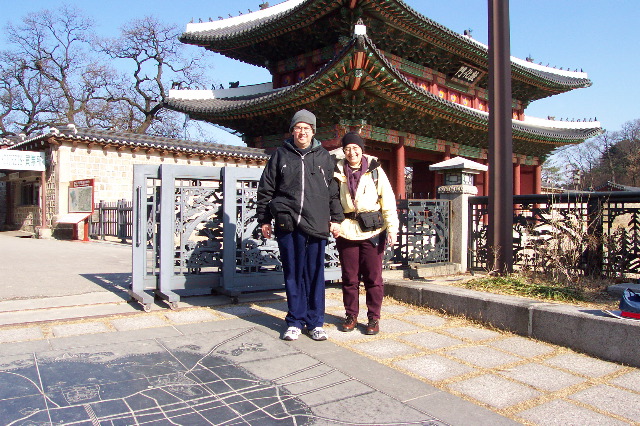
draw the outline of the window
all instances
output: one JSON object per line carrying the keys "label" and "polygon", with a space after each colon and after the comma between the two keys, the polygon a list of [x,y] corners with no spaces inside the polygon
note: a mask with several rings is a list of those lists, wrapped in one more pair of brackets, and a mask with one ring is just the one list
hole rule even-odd
{"label": "window", "polygon": [[20,198],[20,205],[39,205],[39,189],[40,187],[39,183],[31,182],[29,183],[23,183],[21,187]]}

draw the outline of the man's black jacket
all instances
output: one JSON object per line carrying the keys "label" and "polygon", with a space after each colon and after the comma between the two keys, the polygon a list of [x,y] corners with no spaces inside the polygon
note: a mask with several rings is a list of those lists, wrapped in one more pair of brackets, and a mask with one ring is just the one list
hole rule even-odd
{"label": "man's black jacket", "polygon": [[329,222],[341,223],[344,219],[343,211],[339,198],[339,186],[333,178],[334,160],[314,137],[309,151],[303,154],[294,147],[292,138],[279,147],[267,163],[259,183],[257,198],[257,217],[259,224],[269,223],[279,213],[285,212],[291,215],[294,223],[298,228],[309,235],[325,239],[329,237]]}

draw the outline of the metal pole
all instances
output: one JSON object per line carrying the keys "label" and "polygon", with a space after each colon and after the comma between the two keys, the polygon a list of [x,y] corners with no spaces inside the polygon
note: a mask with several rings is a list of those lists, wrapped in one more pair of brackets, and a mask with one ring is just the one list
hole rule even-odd
{"label": "metal pole", "polygon": [[488,241],[490,257],[488,266],[497,273],[507,273],[513,271],[513,211],[512,108],[509,17],[509,0],[489,0],[489,116],[489,208]]}
{"label": "metal pole", "polygon": [[49,229],[47,217],[47,186],[46,171],[41,171],[41,177],[40,194],[41,198],[40,202],[41,208],[41,224],[40,229]]}
{"label": "metal pole", "polygon": [[399,142],[396,148],[396,189],[395,194],[397,199],[401,199],[406,198],[406,190],[405,173],[406,161],[405,156],[404,137],[399,137]]}

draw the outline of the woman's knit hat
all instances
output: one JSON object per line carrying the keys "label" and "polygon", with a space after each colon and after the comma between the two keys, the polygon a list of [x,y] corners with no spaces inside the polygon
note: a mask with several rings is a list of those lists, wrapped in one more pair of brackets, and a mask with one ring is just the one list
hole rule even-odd
{"label": "woman's knit hat", "polygon": [[355,144],[359,146],[363,151],[364,149],[364,141],[357,132],[350,132],[346,134],[345,134],[342,139],[342,146],[343,148],[350,144]]}

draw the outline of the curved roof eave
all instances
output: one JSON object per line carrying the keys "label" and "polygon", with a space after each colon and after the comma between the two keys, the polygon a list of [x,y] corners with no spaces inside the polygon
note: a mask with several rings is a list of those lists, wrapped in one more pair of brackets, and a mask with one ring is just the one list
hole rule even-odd
{"label": "curved roof eave", "polygon": [[57,137],[80,141],[87,143],[93,143],[143,148],[142,149],[150,148],[191,154],[218,155],[249,159],[267,159],[271,157],[261,149],[202,142],[169,138],[160,136],[84,128],[77,128],[73,126],[62,126],[58,127],[51,127],[48,132],[39,134],[12,146],[8,149],[18,149],[33,142],[46,139],[50,137]]}
{"label": "curved roof eave", "polygon": [[[303,98],[305,104],[322,96],[315,87],[324,76],[334,74],[345,76],[341,66],[356,49],[357,38],[353,38],[336,57],[315,73],[294,85],[257,95],[249,99],[191,99],[168,98],[166,102],[169,108],[189,114],[205,115],[212,113],[227,116],[231,115],[258,114],[267,109],[275,108],[279,105],[290,105]],[[366,46],[375,56],[383,73],[398,82],[395,86],[395,94],[406,100],[408,105],[428,105],[432,114],[450,121],[461,123],[488,131],[489,118],[488,113],[470,108],[441,98],[412,83],[393,66],[367,36],[363,36]],[[525,122],[513,120],[514,136],[526,139],[542,139],[546,142],[557,143],[573,143],[601,133],[599,122],[585,122],[584,128],[571,128],[567,126],[557,126],[554,121],[540,119],[536,122]],[[391,92],[378,87],[381,97],[392,99]],[[315,93],[315,99],[309,99],[301,93]],[[342,81],[340,77],[335,81]]]}
{"label": "curved roof eave", "polygon": [[[286,23],[286,28],[295,28],[294,22],[305,21],[305,9],[315,14],[311,7],[317,3],[332,3],[327,0],[288,0],[284,2],[256,12],[211,22],[195,23],[188,24],[185,32],[180,36],[180,40],[186,43],[204,45],[217,41],[237,39],[247,39],[255,43],[257,33],[264,33],[266,28],[280,22]],[[400,9],[401,20],[407,20],[407,28],[416,29],[424,28],[423,33],[432,32],[439,40],[451,42],[465,51],[469,51],[475,56],[482,58],[482,62],[486,62],[488,55],[488,46],[469,37],[457,33],[419,13],[401,0],[379,0],[378,3],[385,3]],[[512,70],[521,74],[525,77],[542,80],[553,86],[561,88],[582,88],[591,86],[592,82],[588,77],[587,73],[580,71],[559,70],[555,68],[532,63],[512,56],[511,61]],[[340,7],[340,4],[336,2],[334,7]],[[267,33],[276,34],[276,30]]]}
{"label": "curved roof eave", "polygon": [[[585,125],[581,128],[574,126],[568,126],[555,121],[549,120],[537,119],[536,122],[528,121],[512,120],[512,125],[514,136],[518,137],[529,138],[533,135],[547,139],[557,140],[558,144],[563,142],[570,143],[580,141],[597,135],[602,132],[599,122],[584,122]],[[365,36],[369,46],[376,54],[378,59],[384,63],[387,70],[394,74],[395,78],[402,80],[403,83],[415,91],[419,91],[433,102],[437,102],[445,106],[446,109],[453,109],[463,117],[474,122],[481,122],[483,126],[488,132],[489,114],[486,112],[478,110],[440,98],[422,88],[407,80],[405,76],[401,74],[373,44],[369,38]]]}

